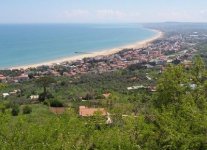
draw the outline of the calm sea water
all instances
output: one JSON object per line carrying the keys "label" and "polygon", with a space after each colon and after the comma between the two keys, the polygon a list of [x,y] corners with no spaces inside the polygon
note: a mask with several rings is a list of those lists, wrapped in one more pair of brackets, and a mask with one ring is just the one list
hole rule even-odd
{"label": "calm sea water", "polygon": [[0,68],[4,68],[13,66],[17,66],[43,62],[50,60],[71,56],[78,55],[74,52],[90,52],[113,48],[129,44],[149,38],[155,35],[155,32],[143,28],[139,25],[135,24],[127,24],[121,25],[115,24],[111,25],[79,24],[47,24],[41,25],[36,24],[32,25],[0,25]]}

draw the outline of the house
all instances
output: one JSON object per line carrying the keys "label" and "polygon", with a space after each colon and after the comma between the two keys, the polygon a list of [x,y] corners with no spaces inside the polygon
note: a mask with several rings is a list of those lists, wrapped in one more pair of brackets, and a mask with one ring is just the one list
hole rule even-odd
{"label": "house", "polygon": [[195,90],[197,86],[196,84],[189,84],[190,88],[193,90]]}
{"label": "house", "polygon": [[197,86],[197,84],[191,84],[191,83],[187,85],[183,84],[180,84],[180,86],[185,87],[183,86],[188,86],[190,89],[195,90]]}
{"label": "house", "polygon": [[113,122],[111,118],[109,113],[107,113],[107,117],[106,124],[112,124]]}
{"label": "house", "polygon": [[18,92],[15,91],[13,91],[8,93],[11,95],[14,95]]}
{"label": "house", "polygon": [[59,115],[59,114],[63,114],[65,112],[65,108],[63,107],[51,107],[49,108],[52,113]]}
{"label": "house", "polygon": [[147,68],[150,69],[154,67],[155,66],[149,65],[151,64],[149,64],[143,65]]}
{"label": "house", "polygon": [[21,81],[25,81],[29,79],[28,75],[26,74],[21,74],[20,76],[14,77],[14,80],[17,80],[17,82]]}
{"label": "house", "polygon": [[105,96],[104,97],[104,98],[108,98],[111,94],[112,93],[105,93],[101,95]]}
{"label": "house", "polygon": [[4,93],[2,94],[3,98],[9,97],[7,96],[11,95],[8,93]]}
{"label": "house", "polygon": [[18,93],[18,92],[22,92],[21,91],[19,88],[18,90],[14,90],[8,93],[11,95],[14,95]]}
{"label": "house", "polygon": [[149,80],[152,80],[152,78],[148,76],[145,77]]}
{"label": "house", "polygon": [[0,74],[0,80],[5,80],[6,78],[4,75]]}
{"label": "house", "polygon": [[134,90],[141,89],[145,89],[146,87],[142,85],[137,86],[127,87],[127,90]]}
{"label": "house", "polygon": [[151,92],[156,92],[157,90],[156,91],[156,86],[148,86],[148,91]]}
{"label": "house", "polygon": [[103,108],[89,108],[85,106],[79,106],[79,115],[82,116],[86,117],[87,116],[92,116],[96,114],[96,113],[100,113],[101,116],[106,116],[107,115],[107,111]]}
{"label": "house", "polygon": [[30,98],[31,100],[35,100],[39,99],[39,95],[31,95]]}
{"label": "house", "polygon": [[182,64],[183,64],[185,68],[189,68],[193,65],[192,61],[186,60],[184,60]]}

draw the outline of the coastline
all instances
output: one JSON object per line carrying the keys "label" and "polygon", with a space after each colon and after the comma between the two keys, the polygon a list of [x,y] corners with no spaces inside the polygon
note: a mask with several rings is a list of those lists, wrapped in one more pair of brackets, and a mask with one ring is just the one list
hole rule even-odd
{"label": "coastline", "polygon": [[75,56],[71,56],[54,60],[44,62],[33,64],[27,65],[23,65],[15,67],[9,67],[9,69],[23,69],[25,70],[29,68],[36,68],[36,67],[44,65],[51,66],[55,64],[59,64],[67,61],[70,62],[77,60],[80,60],[87,57],[107,56],[114,54],[125,49],[129,49],[134,48],[134,49],[143,48],[150,44],[154,41],[158,39],[163,37],[164,35],[164,33],[158,30],[151,30],[157,33],[152,37],[148,39],[137,42],[136,43],[130,44],[116,48],[106,50],[102,50],[95,52],[90,53],[92,54],[83,54]]}

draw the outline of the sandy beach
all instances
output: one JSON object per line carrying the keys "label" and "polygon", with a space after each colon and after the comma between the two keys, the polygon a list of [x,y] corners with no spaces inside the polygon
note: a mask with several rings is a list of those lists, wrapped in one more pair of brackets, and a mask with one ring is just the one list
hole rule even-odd
{"label": "sandy beach", "polygon": [[163,37],[164,33],[160,31],[156,30],[152,30],[156,32],[156,35],[148,39],[131,44],[127,45],[112,49],[104,50],[102,50],[88,54],[81,54],[76,56],[72,56],[58,59],[45,62],[38,63],[36,64],[26,65],[14,67],[10,67],[9,69],[23,69],[34,68],[39,66],[46,65],[50,66],[56,64],[60,64],[60,63],[68,61],[69,62],[77,60],[80,60],[87,57],[105,56],[111,55],[120,51],[127,48],[127,49],[134,48],[134,49],[141,48],[145,47],[154,41],[158,39]]}

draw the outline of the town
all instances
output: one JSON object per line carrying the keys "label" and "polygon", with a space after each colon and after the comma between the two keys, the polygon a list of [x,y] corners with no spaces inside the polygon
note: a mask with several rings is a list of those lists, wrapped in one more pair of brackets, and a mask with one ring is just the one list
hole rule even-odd
{"label": "town", "polygon": [[193,33],[183,34],[177,33],[169,34],[165,34],[162,38],[155,41],[146,45],[145,47],[137,49],[124,49],[117,53],[107,56],[98,56],[70,62],[63,62],[58,64],[54,64],[50,66],[43,65],[35,68],[21,69],[18,70],[16,69],[11,70],[7,69],[0,71],[0,82],[10,82],[8,83],[16,82],[21,82],[27,80],[31,78],[38,78],[41,76],[49,75],[52,76],[67,76],[71,77],[83,74],[89,73],[100,74],[104,72],[110,72],[115,71],[119,69],[124,69],[132,65],[136,65],[136,67],[143,67],[148,68],[159,67],[161,72],[167,64],[172,63],[179,64],[177,63],[182,63],[187,66],[191,64],[192,56],[197,52],[196,45],[201,41],[206,41],[207,37],[205,34],[197,32],[191,32]]}

